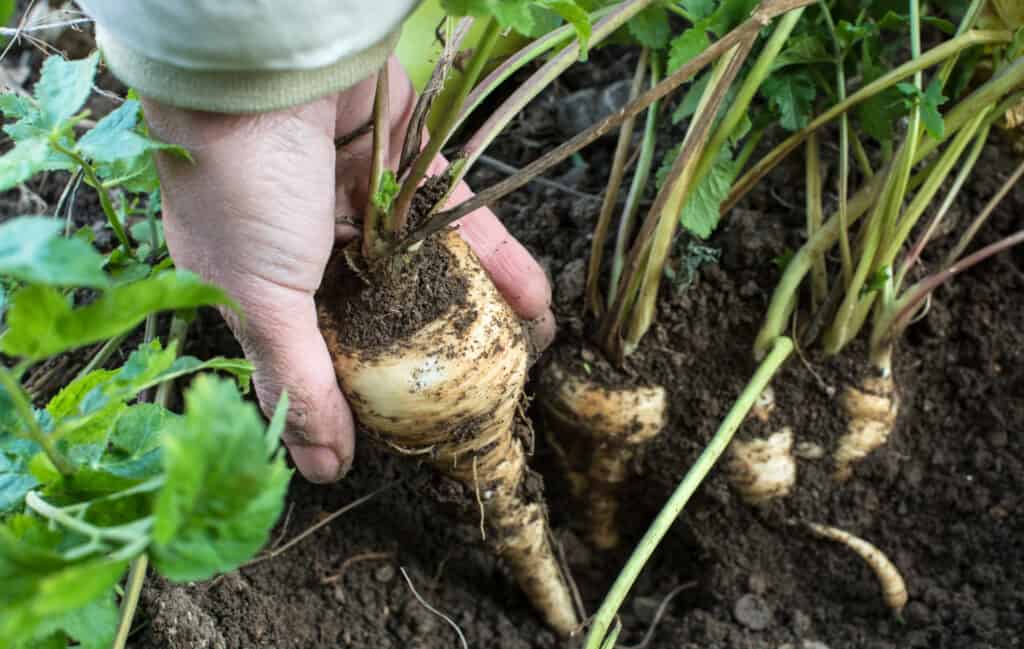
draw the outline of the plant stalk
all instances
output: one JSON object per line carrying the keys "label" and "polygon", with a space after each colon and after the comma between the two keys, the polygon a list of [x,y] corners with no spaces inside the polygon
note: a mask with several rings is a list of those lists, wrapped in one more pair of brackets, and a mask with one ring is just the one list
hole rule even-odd
{"label": "plant stalk", "polygon": [[[822,171],[820,157],[819,139],[816,133],[808,137],[806,145],[806,227],[808,240],[821,228],[823,221],[822,186]],[[811,287],[812,291],[812,309],[816,311],[826,300],[828,293],[828,280],[824,254],[817,256],[813,263]]]}
{"label": "plant stalk", "polygon": [[394,211],[388,210],[383,206],[378,204],[377,197],[381,190],[390,155],[390,109],[388,65],[384,64],[378,73],[376,83],[373,110],[373,124],[371,166],[368,191],[369,199],[364,217],[362,246],[364,258],[371,259],[380,251],[382,230],[394,238],[398,226]]}
{"label": "plant stalk", "polygon": [[[603,253],[612,216],[618,201],[619,192],[625,173],[625,169],[629,156],[635,122],[635,116],[626,120],[621,126],[599,217],[594,231],[586,278],[585,301],[585,309],[599,318],[604,309],[598,285]],[[650,55],[649,49],[644,47],[640,55],[630,92],[630,101],[635,100],[641,91]]]}
{"label": "plant stalk", "polygon": [[123,225],[113,205],[109,190],[100,180],[91,164],[74,151],[65,147],[55,138],[51,138],[50,142],[54,150],[67,156],[80,166],[88,183],[95,188],[100,201],[101,207],[117,238],[126,253],[131,254],[131,244]]}
{"label": "plant stalk", "polygon": [[622,604],[643,568],[701,483],[724,451],[758,398],[793,350],[793,342],[787,337],[777,337],[771,351],[759,366],[751,379],[725,417],[707,446],[686,474],[638,544],[609,591],[595,616],[585,644],[585,649],[597,649],[602,646],[606,634]]}
{"label": "plant stalk", "polygon": [[144,552],[132,561],[127,581],[127,588],[122,598],[120,608],[120,616],[117,631],[112,649],[125,649],[130,632],[134,615],[145,578],[148,565],[148,557]]}
{"label": "plant stalk", "polygon": [[1005,31],[971,30],[932,49],[918,58],[907,62],[860,89],[822,114],[803,129],[792,135],[778,145],[735,183],[732,190],[722,206],[722,213],[727,212],[785,157],[803,143],[807,136],[868,99],[912,75],[958,54],[963,49],[974,46],[1005,43],[1012,41],[1012,33]]}
{"label": "plant stalk", "polygon": [[[425,177],[430,165],[451,136],[458,121],[459,112],[453,109],[448,110],[432,135],[413,163],[408,175],[402,181],[402,187],[395,201],[393,209],[395,232],[401,232],[406,224],[413,197]],[[478,80],[501,34],[501,28],[492,16],[487,22],[484,33],[458,82],[451,106],[456,107],[462,106],[473,87]],[[461,178],[452,179],[451,187],[455,186]],[[443,206],[445,198],[438,204]]]}
{"label": "plant stalk", "polygon": [[[632,235],[637,214],[646,189],[652,168],[657,141],[658,116],[660,108],[660,100],[654,100],[647,109],[643,138],[641,142],[639,154],[628,194],[622,212],[617,230],[608,287],[607,304],[614,303],[624,264],[627,246]],[[651,62],[651,87],[656,86],[660,82],[661,66],[658,57],[652,57]]]}
{"label": "plant stalk", "polygon": [[0,364],[0,385],[5,391],[18,412],[26,427],[29,439],[40,446],[48,458],[62,476],[67,477],[74,475],[76,468],[73,462],[56,447],[53,440],[41,427],[33,412],[32,407],[20,384],[9,369]]}
{"label": "plant stalk", "polygon": [[1018,181],[1024,176],[1024,161],[1015,170],[994,196],[990,200],[959,239],[954,249],[949,252],[943,263],[943,267],[950,267],[959,259],[971,242],[978,231],[999,204],[1013,188]]}
{"label": "plant stalk", "polygon": [[[625,309],[624,290],[610,309],[608,320],[602,324],[602,345],[606,352],[613,350],[619,360],[633,351],[654,320],[658,291],[664,268],[679,221],[679,217],[697,181],[697,173],[708,142],[708,134],[729,89],[753,46],[754,37],[737,45],[717,64],[683,143],[682,148],[662,188],[658,193],[631,251],[624,275],[626,283],[632,283],[631,276],[635,273],[640,277],[639,292],[632,307]],[[628,323],[624,338],[620,343],[623,324]],[[641,256],[647,257],[642,264],[638,263]],[[643,252],[649,246],[649,252]]]}

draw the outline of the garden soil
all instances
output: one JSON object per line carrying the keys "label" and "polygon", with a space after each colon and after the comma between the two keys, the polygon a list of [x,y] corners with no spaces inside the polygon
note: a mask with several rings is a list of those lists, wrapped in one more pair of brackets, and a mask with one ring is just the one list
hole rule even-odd
{"label": "garden soil", "polygon": [[[829,459],[800,461],[797,486],[789,497],[763,508],[742,504],[719,469],[713,470],[644,571],[621,612],[623,646],[639,644],[656,621],[647,648],[784,649],[1008,648],[1021,646],[1024,606],[1024,251],[1010,251],[965,273],[935,295],[927,315],[911,328],[895,354],[895,370],[903,409],[890,443],[857,467],[852,481],[833,484]],[[456,624],[471,648],[542,649],[570,646],[549,633],[482,542],[473,494],[407,458],[394,457],[361,438],[353,471],[337,485],[316,486],[294,477],[285,510],[267,548],[279,552],[210,582],[180,585],[149,579],[131,645],[139,649],[268,648],[334,649],[344,647],[431,649],[459,647]],[[589,612],[593,612],[634,544],[712,434],[755,368],[750,348],[779,272],[776,261],[801,243],[803,166],[794,158],[731,213],[710,241],[680,241],[644,353],[629,371],[638,380],[661,382],[670,392],[670,423],[634,462],[620,550],[599,554],[583,544],[582,508],[569,498],[552,449],[538,425],[532,465],[544,476],[553,528]],[[551,275],[561,330],[557,353],[585,358],[592,353],[579,343],[583,269],[614,142],[605,140],[548,176],[564,189],[531,185],[496,206],[507,227],[535,254]],[[792,425],[797,440],[831,450],[844,428],[835,395],[866,368],[864,349],[854,347],[838,362],[822,358],[812,349],[794,355],[774,382],[777,406],[769,422],[743,425],[741,439]],[[599,52],[534,103],[487,153],[497,161],[520,167],[566,136],[563,115],[579,90],[601,91],[633,74],[628,55]],[[874,574],[845,547],[809,536],[799,524],[808,521],[837,526],[873,542],[893,560],[906,579],[910,600],[900,620],[885,609]],[[992,146],[984,152],[975,181],[957,201],[953,216],[965,223],[994,192],[1016,161],[1008,147]],[[187,351],[195,355],[239,352],[217,315],[204,312],[190,333]],[[996,212],[975,248],[1021,228],[1024,189],[1020,184]],[[297,537],[335,511],[384,486],[386,490],[291,545]],[[52,206],[67,180],[53,173],[33,190]],[[84,224],[102,218],[91,197],[79,199],[74,218]],[[477,188],[500,179],[502,173],[485,163],[470,178]],[[14,192],[0,198],[5,217],[27,199]],[[952,243],[947,234],[924,260],[929,268]],[[664,128],[664,147],[682,135],[678,127]],[[665,596],[682,586],[677,596],[657,615]]]}

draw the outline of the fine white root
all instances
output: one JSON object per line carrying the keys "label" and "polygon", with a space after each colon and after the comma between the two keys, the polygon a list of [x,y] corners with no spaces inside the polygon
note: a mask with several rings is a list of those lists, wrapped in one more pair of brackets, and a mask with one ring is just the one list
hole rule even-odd
{"label": "fine white root", "polygon": [[872,452],[886,443],[893,429],[899,410],[899,400],[893,378],[891,374],[881,377],[871,377],[865,380],[857,387],[850,386],[845,391],[842,398],[842,407],[849,420],[846,433],[840,438],[835,454],[835,466],[834,479],[839,482],[844,482],[852,476],[854,466]]}
{"label": "fine white root", "polygon": [[849,548],[864,560],[875,574],[881,586],[885,603],[897,616],[901,613],[908,600],[908,595],[905,582],[899,571],[889,558],[874,545],[845,531],[833,527],[812,523],[806,523],[807,527],[817,536],[843,544]]}
{"label": "fine white root", "polygon": [[630,462],[641,446],[661,432],[667,421],[666,391],[660,385],[623,388],[607,388],[555,361],[546,365],[541,374],[537,400],[544,414],[550,436],[556,437],[565,449],[570,463],[569,478],[576,496],[585,501],[589,527],[589,539],[594,546],[602,550],[616,547],[620,541],[617,523],[621,487],[628,478]]}
{"label": "fine white root", "polygon": [[538,496],[526,494],[525,478],[528,474],[522,442],[512,431],[526,377],[528,354],[525,335],[517,317],[498,292],[469,247],[455,231],[447,232],[442,243],[452,258],[449,272],[466,283],[466,304],[458,307],[459,313],[446,312],[414,332],[377,349],[363,350],[346,344],[321,308],[322,332],[333,357],[339,383],[363,427],[386,445],[423,458],[436,468],[478,492],[491,541],[528,597],[555,631],[567,637],[579,624],[567,583],[548,539],[546,511]]}
{"label": "fine white root", "polygon": [[788,495],[796,481],[796,463],[792,454],[794,435],[791,428],[786,427],[763,439],[756,439],[749,441],[734,441],[730,448],[730,457],[725,466],[725,471],[731,485],[735,488],[746,503],[755,505]]}

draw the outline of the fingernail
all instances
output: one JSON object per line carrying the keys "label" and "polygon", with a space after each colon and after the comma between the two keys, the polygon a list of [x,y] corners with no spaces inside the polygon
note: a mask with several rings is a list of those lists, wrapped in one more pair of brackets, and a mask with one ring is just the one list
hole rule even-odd
{"label": "fingernail", "polygon": [[325,484],[337,481],[347,473],[349,467],[341,463],[333,450],[325,446],[309,445],[293,445],[289,449],[293,461],[304,477],[311,482],[319,484]]}

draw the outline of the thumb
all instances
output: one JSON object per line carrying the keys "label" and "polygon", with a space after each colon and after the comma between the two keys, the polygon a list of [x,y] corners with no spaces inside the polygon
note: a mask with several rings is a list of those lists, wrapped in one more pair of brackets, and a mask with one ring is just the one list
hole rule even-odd
{"label": "thumb", "polygon": [[264,413],[272,413],[283,390],[287,391],[290,405],[283,439],[299,471],[311,482],[326,483],[340,479],[350,468],[354,452],[354,425],[351,411],[338,386],[330,356],[318,327],[314,302],[311,295],[284,287],[270,285],[260,288],[260,302],[242,299],[246,319],[228,318],[246,356],[255,366],[254,385]]}

